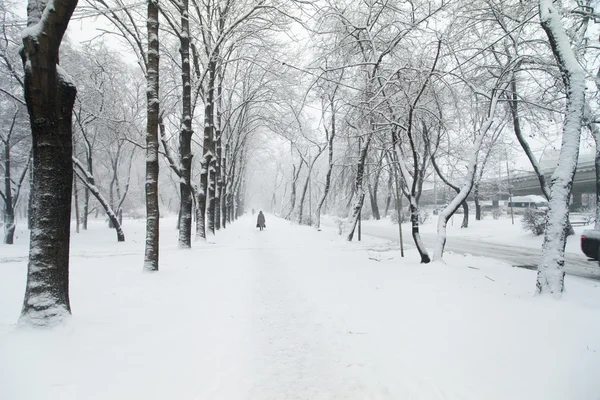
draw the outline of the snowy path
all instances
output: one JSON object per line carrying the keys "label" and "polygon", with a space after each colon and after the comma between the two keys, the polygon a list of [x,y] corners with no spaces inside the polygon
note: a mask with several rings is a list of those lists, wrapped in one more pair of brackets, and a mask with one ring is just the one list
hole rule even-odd
{"label": "snowy path", "polygon": [[568,293],[562,301],[532,297],[535,273],[472,257],[450,256],[447,264],[420,265],[413,251],[402,260],[386,241],[367,238],[361,243],[348,243],[332,233],[294,225],[267,215],[267,230],[256,231],[252,217],[245,217],[217,236],[213,244],[195,244],[192,250],[177,250],[171,220],[163,222],[161,270],[157,275],[140,273],[143,230],[129,222],[129,243],[117,246],[111,232],[103,228],[74,237],[71,294],[74,317],[69,325],[47,333],[13,329],[22,298],[25,262],[14,248],[0,268],[0,399],[8,399],[226,399],[239,400],[398,399],[596,399],[600,394],[597,374],[600,369],[600,284],[576,278],[567,278]]}

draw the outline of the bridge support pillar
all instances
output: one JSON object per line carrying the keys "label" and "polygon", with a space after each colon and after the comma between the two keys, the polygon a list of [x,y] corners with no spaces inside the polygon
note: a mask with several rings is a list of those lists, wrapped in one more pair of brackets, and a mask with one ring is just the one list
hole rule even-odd
{"label": "bridge support pillar", "polygon": [[571,201],[570,208],[569,206],[570,211],[575,211],[581,209],[583,205],[583,198],[582,193],[573,192],[571,195]]}

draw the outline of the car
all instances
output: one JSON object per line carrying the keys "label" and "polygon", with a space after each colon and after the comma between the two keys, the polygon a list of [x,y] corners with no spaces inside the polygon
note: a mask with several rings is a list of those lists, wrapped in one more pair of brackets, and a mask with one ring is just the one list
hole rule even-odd
{"label": "car", "polygon": [[596,260],[600,262],[600,230],[596,229],[592,229],[583,231],[581,238],[581,247],[582,251],[585,255],[591,259]]}

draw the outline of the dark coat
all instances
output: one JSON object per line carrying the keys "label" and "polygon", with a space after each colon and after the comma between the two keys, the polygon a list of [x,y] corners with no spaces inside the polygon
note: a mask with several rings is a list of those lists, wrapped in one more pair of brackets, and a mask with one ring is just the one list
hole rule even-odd
{"label": "dark coat", "polygon": [[257,220],[257,227],[262,227],[262,228],[266,227],[265,221],[265,217],[263,213],[261,212],[259,212]]}

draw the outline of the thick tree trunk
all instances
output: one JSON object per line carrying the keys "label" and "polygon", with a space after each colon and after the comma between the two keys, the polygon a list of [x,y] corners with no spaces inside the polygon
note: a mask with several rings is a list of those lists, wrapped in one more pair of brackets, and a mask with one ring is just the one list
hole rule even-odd
{"label": "thick tree trunk", "polygon": [[564,291],[564,251],[566,243],[566,230],[568,223],[568,207],[575,173],[577,165],[585,99],[585,82],[584,73],[577,61],[570,45],[570,40],[563,27],[560,15],[555,8],[551,0],[540,0],[540,20],[543,28],[547,35],[562,76],[566,91],[566,106],[561,148],[558,166],[553,174],[546,228],[542,250],[542,258],[539,266],[536,287],[540,293],[547,292],[559,295]]}
{"label": "thick tree trunk", "polygon": [[72,112],[76,94],[76,88],[58,66],[60,43],[76,5],[77,0],[54,0],[51,4],[53,12],[41,13],[47,7],[45,2],[30,2],[28,8],[28,29],[22,33],[23,43],[22,55],[25,73],[25,98],[31,122],[33,157],[33,187],[35,207],[35,228],[31,232],[27,282],[20,322],[38,325],[51,325],[61,321],[70,314],[69,287],[69,258],[71,203],[73,175],[71,159],[72,153]]}
{"label": "thick tree trunk", "polygon": [[[29,168],[29,193],[28,197],[27,218],[27,226],[29,230],[34,229],[35,221],[35,195],[33,183],[33,168]],[[30,156],[30,164],[33,165],[33,151]]]}
{"label": "thick tree trunk", "polygon": [[594,133],[595,145],[596,143],[595,152],[595,173],[596,179],[595,188],[596,192],[595,211],[595,229],[600,229],[600,130],[596,130]]}
{"label": "thick tree trunk", "polygon": [[217,88],[216,117],[217,122],[216,125],[215,159],[215,181],[216,189],[215,187],[214,210],[213,209],[214,217],[214,226],[215,230],[220,230],[221,226],[221,207],[222,185],[223,181],[222,176],[222,170],[221,166],[222,162],[222,145],[221,114],[222,83],[221,74],[218,75],[219,80]]}
{"label": "thick tree trunk", "polygon": [[14,235],[16,226],[15,223],[15,219],[14,208],[10,207],[5,207],[4,220],[4,239],[3,244],[14,244]]}
{"label": "thick tree trunk", "polygon": [[189,7],[189,0],[181,0],[181,19],[182,35],[180,35],[180,52],[182,65],[181,69],[182,85],[182,128],[180,134],[180,170],[181,174],[180,191],[180,206],[179,235],[178,244],[180,248],[191,248],[192,223],[192,216],[193,200],[191,186],[191,171],[192,161],[191,142],[193,133],[192,128],[191,74],[190,65],[190,38],[189,17],[188,13]]}
{"label": "thick tree trunk", "polygon": [[145,184],[146,204],[146,233],[144,267],[144,271],[158,271],[159,267],[159,209],[158,186],[159,162],[158,158],[159,100],[159,9],[158,0],[148,0],[147,5],[148,58],[147,71],[147,121],[146,150],[146,180]]}

